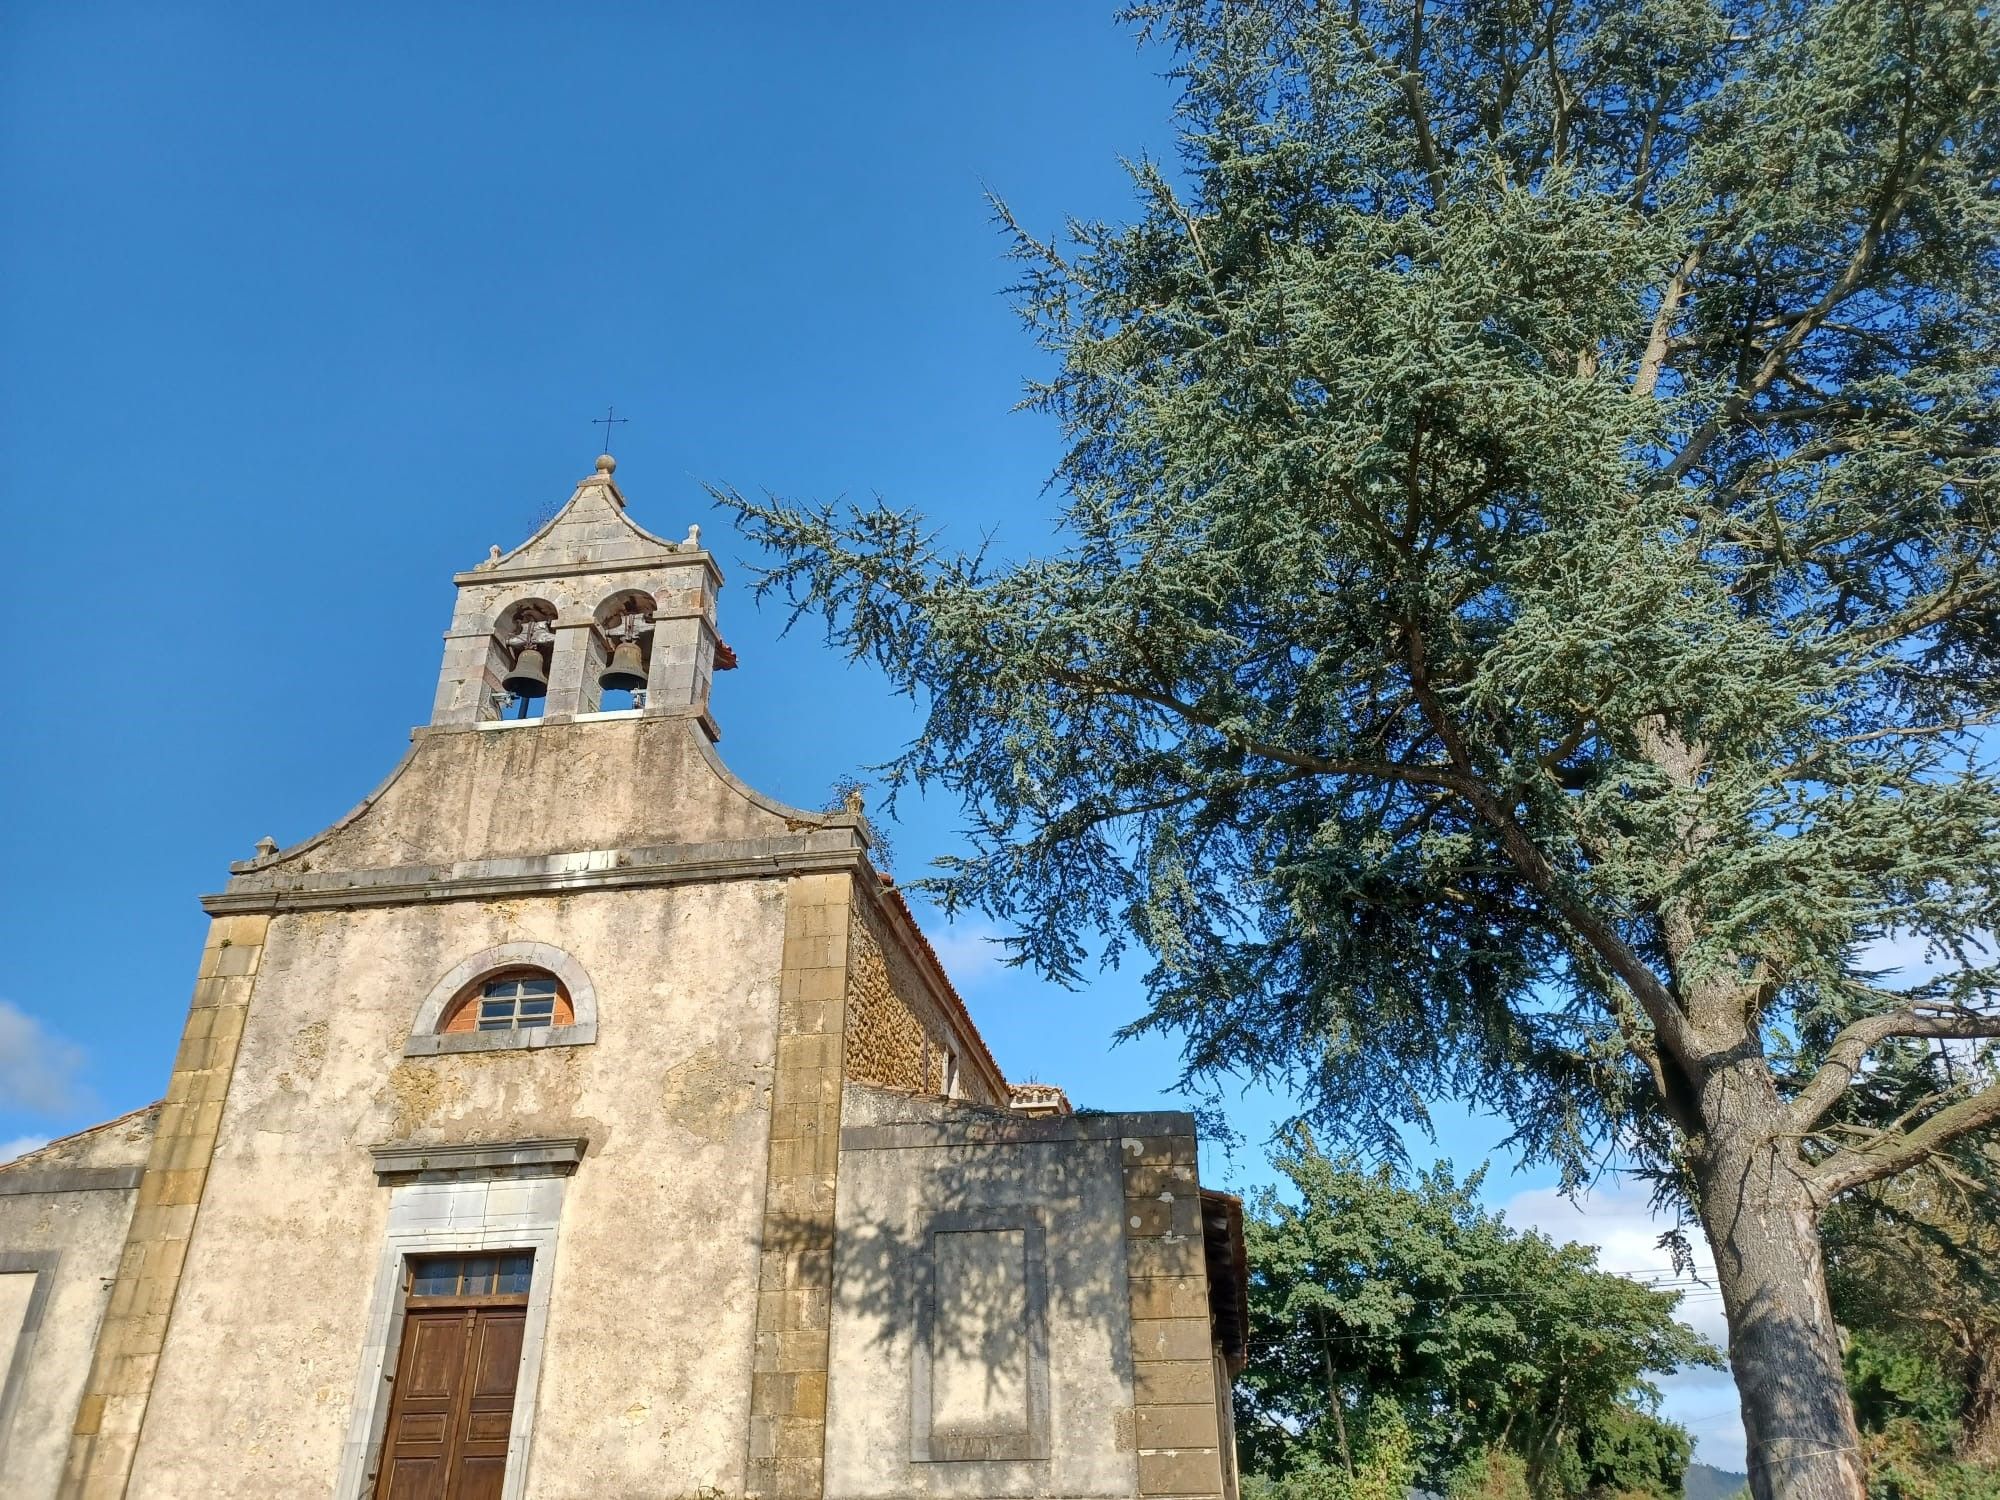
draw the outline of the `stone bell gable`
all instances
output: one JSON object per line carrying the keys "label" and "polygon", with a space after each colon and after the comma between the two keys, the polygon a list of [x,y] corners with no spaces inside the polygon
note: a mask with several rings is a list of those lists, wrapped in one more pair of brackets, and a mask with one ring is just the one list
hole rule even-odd
{"label": "stone bell gable", "polygon": [[896,886],[873,866],[863,810],[798,810],[747,788],[718,757],[709,679],[734,661],[714,629],[721,575],[695,535],[667,542],[632,523],[606,457],[536,537],[459,575],[433,716],[376,791],[330,827],[282,848],[268,839],[202,902],[212,920],[162,1103],[0,1170],[0,1466],[9,1500],[329,1495],[341,1500],[615,1500],[619,1497],[1225,1497],[1235,1492],[1226,1388],[1242,1353],[1240,1212],[1200,1187],[1187,1115],[1076,1115],[1060,1087],[1008,1082]]}
{"label": "stone bell gable", "polygon": [[650,534],[631,520],[613,476],[616,463],[606,454],[558,513],[530,539],[505,555],[496,547],[487,561],[455,578],[459,591],[431,720],[436,725],[489,722],[502,716],[505,678],[526,650],[538,654],[548,679],[543,719],[554,722],[600,711],[600,675],[623,641],[634,645],[643,668],[645,712],[694,716],[716,737],[707,709],[712,673],[735,664],[715,632],[715,605],[723,579],[693,526],[678,544]]}

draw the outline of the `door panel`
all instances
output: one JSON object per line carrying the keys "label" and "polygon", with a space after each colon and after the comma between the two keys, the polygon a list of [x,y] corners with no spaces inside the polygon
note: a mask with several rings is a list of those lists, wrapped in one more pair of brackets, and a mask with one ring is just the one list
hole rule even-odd
{"label": "door panel", "polygon": [[474,1343],[471,1390],[475,1399],[502,1398],[511,1403],[516,1387],[524,1333],[525,1308],[493,1308],[482,1310]]}
{"label": "door panel", "polygon": [[461,1461],[456,1483],[451,1493],[451,1500],[501,1500],[505,1469],[505,1453],[494,1458],[467,1457]]}
{"label": "door panel", "polygon": [[525,1308],[517,1305],[412,1308],[407,1312],[376,1495],[377,1500],[500,1500],[525,1324]]}
{"label": "door panel", "polygon": [[408,1380],[408,1394],[413,1399],[443,1398],[451,1395],[464,1362],[466,1332],[461,1315],[454,1312],[412,1312],[405,1329],[411,1356],[398,1382]]}
{"label": "door panel", "polygon": [[445,1468],[442,1459],[399,1459],[394,1462],[392,1472],[388,1477],[384,1500],[440,1500],[444,1493]]}
{"label": "door panel", "polygon": [[381,1500],[447,1500],[451,1429],[461,1375],[465,1365],[470,1330],[462,1310],[411,1310],[407,1315],[385,1439],[385,1450],[377,1493]]}
{"label": "door panel", "polygon": [[486,1308],[480,1312],[468,1352],[467,1387],[458,1431],[454,1481],[449,1500],[499,1500],[524,1333],[525,1308]]}
{"label": "door panel", "polygon": [[468,1413],[464,1430],[465,1442],[469,1446],[496,1442],[505,1445],[511,1426],[511,1407],[494,1410],[474,1410]]}
{"label": "door panel", "polygon": [[400,1446],[410,1446],[445,1443],[448,1431],[448,1416],[444,1411],[434,1412],[412,1412],[404,1414],[394,1429],[394,1441]]}

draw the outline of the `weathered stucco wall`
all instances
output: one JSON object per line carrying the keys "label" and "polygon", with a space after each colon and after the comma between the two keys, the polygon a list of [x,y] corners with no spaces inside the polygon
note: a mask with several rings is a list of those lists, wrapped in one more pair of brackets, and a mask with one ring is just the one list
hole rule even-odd
{"label": "weathered stucco wall", "polygon": [[522,855],[754,839],[795,831],[799,820],[735,782],[701,740],[702,731],[690,719],[633,717],[549,725],[534,722],[420,732],[410,756],[358,816],[258,867],[259,873],[280,876],[451,863]]}
{"label": "weathered stucco wall", "polygon": [[[849,1087],[844,1098],[837,1250],[829,1371],[826,1500],[888,1500],[892,1497],[1130,1497],[1139,1493],[1120,1143],[1114,1134],[1074,1121],[1032,1122]],[[1038,1298],[1040,1330],[1026,1308]]]}
{"label": "weathered stucco wall", "polygon": [[0,1268],[18,1293],[16,1315],[32,1314],[36,1327],[14,1326],[0,1333],[0,1348],[11,1345],[20,1358],[16,1385],[9,1386],[9,1359],[0,1354],[0,1488],[10,1500],[50,1500],[57,1492],[69,1440],[137,1196],[137,1173],[144,1165],[157,1118],[155,1106],[106,1124],[0,1167]]}
{"label": "weathered stucco wall", "polygon": [[[741,1487],[785,882],[745,880],[715,885],[593,891],[569,896],[284,914],[272,920],[216,1151],[134,1471],[133,1497],[329,1494],[345,1438],[390,1194],[374,1174],[370,1146],[587,1136],[591,1147],[568,1188],[553,1270],[553,1299],[535,1417],[534,1452],[562,1454],[561,1464],[529,1462],[529,1500],[584,1500]],[[521,940],[552,944],[580,962],[597,992],[598,1040],[589,1045],[407,1059],[402,1054],[417,1007],[439,975],[482,948]]]}

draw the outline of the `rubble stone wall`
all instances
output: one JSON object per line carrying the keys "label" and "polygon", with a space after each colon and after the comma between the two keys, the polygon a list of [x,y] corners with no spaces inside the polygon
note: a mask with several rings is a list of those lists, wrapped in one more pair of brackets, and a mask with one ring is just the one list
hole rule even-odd
{"label": "rubble stone wall", "polygon": [[845,1043],[846,1074],[853,1081],[918,1093],[942,1092],[949,1032],[911,974],[893,975],[888,955],[862,905],[857,902],[852,915]]}

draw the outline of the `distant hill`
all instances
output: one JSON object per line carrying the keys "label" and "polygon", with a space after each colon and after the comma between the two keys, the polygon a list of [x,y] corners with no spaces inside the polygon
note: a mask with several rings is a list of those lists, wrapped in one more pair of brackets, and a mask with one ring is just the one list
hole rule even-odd
{"label": "distant hill", "polygon": [[1729,1500],[1747,1487],[1747,1474],[1724,1470],[1700,1463],[1691,1463],[1686,1472],[1683,1491],[1684,1500]]}

